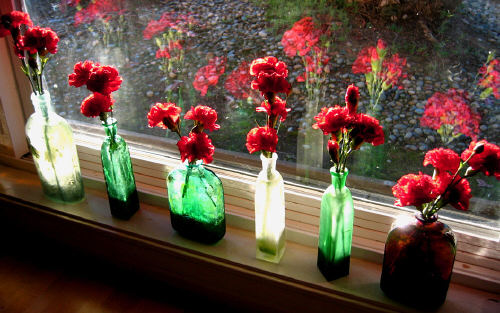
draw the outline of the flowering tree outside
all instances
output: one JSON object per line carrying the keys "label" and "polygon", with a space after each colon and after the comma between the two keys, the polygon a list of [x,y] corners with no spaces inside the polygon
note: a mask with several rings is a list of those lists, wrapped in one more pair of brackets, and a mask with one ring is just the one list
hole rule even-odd
{"label": "flowering tree outside", "polygon": [[87,25],[87,29],[91,32],[95,32],[99,34],[101,38],[104,47],[108,47],[112,43],[121,46],[126,26],[124,15],[126,11],[124,0],[95,0],[91,1],[85,6],[78,0],[74,1],[70,1],[68,5],[76,7],[77,11],[74,16],[74,26],[78,27],[83,24]]}
{"label": "flowering tree outside", "polygon": [[462,134],[476,140],[479,132],[479,126],[481,119],[480,115],[469,105],[470,101],[468,92],[457,90],[451,88],[446,93],[436,92],[432,97],[428,99],[424,114],[420,120],[421,125],[429,128],[436,129],[444,144],[449,144],[455,139],[461,136]]}
{"label": "flowering tree outside", "polygon": [[399,80],[406,77],[405,68],[407,63],[406,58],[401,58],[398,53],[396,53],[389,57],[386,43],[381,39],[379,39],[376,46],[371,46],[363,48],[359,53],[352,66],[352,72],[355,74],[364,74],[366,84],[370,98],[370,106],[369,110],[373,112],[379,103],[382,93],[391,88],[399,85],[398,89],[403,87],[399,84]]}

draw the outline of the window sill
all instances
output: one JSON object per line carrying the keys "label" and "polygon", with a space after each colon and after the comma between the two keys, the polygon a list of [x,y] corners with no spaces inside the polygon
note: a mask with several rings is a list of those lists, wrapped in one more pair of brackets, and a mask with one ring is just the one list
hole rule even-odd
{"label": "window sill", "polygon": [[[319,312],[333,305],[344,312],[380,311],[412,312],[416,310],[400,305],[385,297],[379,287],[381,264],[352,257],[350,275],[332,282],[326,282],[316,267],[317,248],[288,241],[286,251],[281,263],[277,265],[255,260],[255,244],[253,232],[228,225],[226,236],[216,245],[208,246],[189,241],[177,235],[170,226],[168,210],[161,206],[141,203],[141,209],[128,221],[117,220],[111,217],[105,192],[102,188],[89,188],[92,184],[86,183],[86,200],[76,205],[64,205],[51,202],[44,197],[36,175],[28,171],[0,165],[0,215],[3,221],[16,226],[38,232],[115,263],[166,280],[174,285],[193,289],[226,299],[236,305],[249,307],[261,310]],[[498,310],[499,295],[452,283],[445,303],[438,312],[493,312]],[[229,215],[228,220],[230,225],[238,224],[237,217]]]}

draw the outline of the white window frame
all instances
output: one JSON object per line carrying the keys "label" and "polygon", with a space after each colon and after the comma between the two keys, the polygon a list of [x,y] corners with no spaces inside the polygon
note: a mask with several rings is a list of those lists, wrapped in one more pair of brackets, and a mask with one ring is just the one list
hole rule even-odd
{"label": "white window frame", "polygon": [[[462,221],[441,217],[442,221],[448,224],[455,232],[458,242],[453,281],[476,288],[492,291],[498,291],[500,287],[500,235],[497,229],[472,224]],[[32,111],[29,98],[30,88],[27,79],[19,69],[18,61],[11,52],[10,43],[6,44],[6,39],[0,39],[0,62],[1,68],[17,70],[1,73],[9,82],[9,87],[0,89],[0,99],[3,104],[16,109],[6,112],[9,120],[16,121],[7,125],[11,134],[17,134],[13,139],[13,144],[20,147],[16,153],[4,153],[0,155],[0,162],[24,169],[26,160],[19,159],[28,149],[20,143],[25,143],[23,123]],[[364,199],[354,198],[355,212],[353,242],[353,256],[381,263],[387,234],[396,217],[403,214],[412,215],[411,210]],[[135,177],[142,202],[154,204],[160,201],[166,202],[166,189],[165,178],[168,172],[180,163],[175,150],[168,157],[164,150],[159,150],[154,146],[140,145],[138,138],[142,137],[149,141],[155,137],[123,131],[119,131],[129,144]],[[302,186],[287,180],[285,186],[287,240],[313,247],[317,245],[320,206],[322,190]],[[224,184],[227,220],[229,225],[248,230],[253,230],[253,188],[255,176],[215,165],[210,167],[219,177]],[[100,146],[103,130],[80,122],[70,121],[73,126],[82,172],[87,182],[102,182],[103,178],[100,157]],[[2,0],[0,8],[3,13],[10,0]],[[166,139],[155,138],[154,140],[171,147]],[[7,48],[10,58],[3,57]],[[216,150],[215,159],[219,156]]]}

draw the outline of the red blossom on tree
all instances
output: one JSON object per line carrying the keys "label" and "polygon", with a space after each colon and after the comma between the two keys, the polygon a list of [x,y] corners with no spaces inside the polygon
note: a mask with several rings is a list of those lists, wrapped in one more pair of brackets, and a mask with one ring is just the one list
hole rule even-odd
{"label": "red blossom on tree", "polygon": [[98,64],[88,60],[87,60],[83,62],[79,62],[74,65],[74,73],[70,74],[69,77],[69,85],[72,86],[76,87],[80,87],[86,84],[92,71],[97,67],[101,65]]}
{"label": "red blossom on tree", "polygon": [[217,130],[221,127],[216,123],[217,119],[217,112],[213,109],[207,106],[199,105],[195,107],[192,107],[190,111],[185,114],[184,119],[193,120],[195,121],[195,126],[197,127],[197,131],[201,131],[204,129],[211,131]]}
{"label": "red blossom on tree", "polygon": [[458,169],[460,165],[460,158],[457,153],[450,149],[437,148],[427,152],[424,159],[423,164],[425,166],[430,165],[434,166],[437,171],[441,173],[441,172],[448,171],[454,174]]}
{"label": "red blossom on tree", "polygon": [[320,113],[313,118],[317,121],[311,126],[315,129],[321,129],[325,135],[332,134],[336,133],[344,128],[352,121],[352,117],[348,115],[347,108],[343,107],[337,105],[333,107],[325,107],[321,109]]}
{"label": "red blossom on tree", "polygon": [[80,109],[81,113],[86,116],[93,118],[99,116],[104,112],[111,112],[114,101],[110,95],[103,95],[99,93],[93,93],[82,101]]}
{"label": "red blossom on tree", "polygon": [[276,96],[273,101],[272,106],[269,101],[266,100],[262,102],[260,106],[256,108],[256,112],[264,112],[268,114],[269,115],[269,119],[273,120],[277,118],[278,116],[282,116],[281,117],[280,121],[283,122],[285,121],[288,113],[291,109],[290,108],[286,108],[286,101]]}
{"label": "red blossom on tree", "polygon": [[240,99],[246,99],[250,97],[251,91],[249,86],[251,78],[249,71],[249,62],[242,62],[239,67],[230,73],[227,77],[225,83],[225,87],[235,98]]}
{"label": "red blossom on tree", "polygon": [[122,79],[118,72],[114,67],[108,66],[95,66],[91,72],[88,79],[86,83],[87,88],[91,91],[100,93],[105,95],[115,91],[119,89],[122,83]]}
{"label": "red blossom on tree", "polygon": [[273,128],[266,126],[262,127],[256,127],[250,130],[247,135],[247,139],[246,146],[250,154],[259,151],[276,152],[276,148],[278,140],[277,131]]}
{"label": "red blossom on tree", "polygon": [[36,54],[37,52],[40,56],[44,56],[48,53],[54,54],[57,53],[57,46],[59,39],[57,35],[52,29],[48,28],[37,27],[28,28],[23,35],[19,37],[17,45],[17,49],[27,51],[31,54]]}
{"label": "red blossom on tree", "polygon": [[427,127],[439,130],[441,136],[444,142],[449,142],[461,133],[476,140],[479,132],[479,126],[481,119],[480,115],[474,111],[469,104],[470,100],[467,92],[463,91],[458,91],[452,88],[446,94],[438,92],[434,93],[432,97],[428,99],[424,113],[420,120],[421,125]]}
{"label": "red blossom on tree", "polygon": [[215,149],[210,139],[206,133],[202,132],[190,132],[189,136],[185,136],[181,137],[177,144],[179,151],[180,151],[181,159],[183,162],[187,159],[189,163],[195,162],[197,160],[203,160],[205,164],[210,164],[213,160],[213,155]]}
{"label": "red blossom on tree", "polygon": [[147,116],[148,120],[148,127],[159,127],[165,129],[169,129],[172,131],[179,133],[179,129],[181,108],[174,103],[156,103],[150,110]]}
{"label": "red blossom on tree", "polygon": [[356,114],[358,106],[360,94],[359,93],[359,88],[357,87],[353,84],[352,84],[348,86],[345,97],[345,101],[348,111],[348,115],[352,115]]}
{"label": "red blossom on tree", "polygon": [[436,181],[433,180],[431,176],[420,173],[418,174],[409,174],[402,176],[392,188],[393,195],[397,198],[394,205],[401,206],[414,206],[419,207],[434,200],[439,194],[439,186]]}
{"label": "red blossom on tree", "polygon": [[199,69],[196,74],[193,83],[193,87],[201,93],[201,96],[205,96],[208,90],[209,86],[213,86],[217,84],[219,77],[225,72],[225,67],[226,57],[215,57],[210,59],[207,66],[205,66]]}
{"label": "red blossom on tree", "polygon": [[250,66],[250,74],[257,77],[251,82],[251,88],[260,91],[268,100],[272,97],[268,94],[282,93],[289,94],[291,90],[291,86],[286,79],[288,75],[287,67],[285,63],[272,56],[269,56],[253,60]]}
{"label": "red blossom on tree", "polygon": [[478,142],[472,141],[467,149],[462,153],[461,157],[464,162],[472,155],[475,149],[477,151],[467,163],[474,171],[478,171],[482,172],[487,176],[494,176],[498,180],[500,180],[500,147],[491,143],[490,143],[485,140],[482,140]]}

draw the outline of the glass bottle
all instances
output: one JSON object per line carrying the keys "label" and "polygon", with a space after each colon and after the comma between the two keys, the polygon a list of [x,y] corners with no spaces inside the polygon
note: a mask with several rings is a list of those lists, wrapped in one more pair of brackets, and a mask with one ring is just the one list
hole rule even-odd
{"label": "glass bottle", "polygon": [[317,267],[328,281],[336,279],[345,276],[349,274],[350,260],[352,240],[354,210],[351,192],[345,185],[348,174],[347,168],[343,173],[337,173],[333,166],[330,170],[332,180],[332,184],[324,193],[322,197],[320,216],[320,220]]}
{"label": "glass bottle", "polygon": [[393,229],[389,232],[385,247],[381,280],[380,284],[381,288],[388,296],[411,305],[422,308],[434,308],[442,304],[445,300],[450,281],[456,253],[456,240],[453,232],[447,225],[437,220],[437,214],[428,220],[424,219],[419,211],[409,222],[398,225],[393,223]]}
{"label": "glass bottle", "polygon": [[204,167],[201,160],[196,162],[190,163],[186,161],[168,174],[167,181],[167,187],[172,227],[183,236],[190,239],[204,243],[210,244],[219,241],[225,234],[226,228],[225,217],[224,194],[222,182],[213,171]]}
{"label": "glass bottle", "polygon": [[84,191],[76,147],[74,143],[72,130],[66,120],[53,111],[49,93],[45,92],[43,95],[39,95],[32,93],[31,98],[35,111],[28,119],[25,128],[28,143],[42,186],[44,194],[50,199],[57,202],[68,203],[74,203],[84,200]]}
{"label": "glass bottle", "polygon": [[139,208],[139,201],[129,152],[125,140],[117,134],[117,121],[113,118],[109,118],[102,122],[105,131],[106,137],[101,147],[101,158],[111,212],[113,216],[123,219],[129,219]]}
{"label": "glass bottle", "polygon": [[275,263],[279,262],[284,253],[285,247],[285,208],[284,187],[283,178],[276,169],[277,154],[273,153],[270,159],[261,154],[262,170],[258,175],[255,185],[255,218],[256,240],[257,245],[256,250],[256,258]]}

